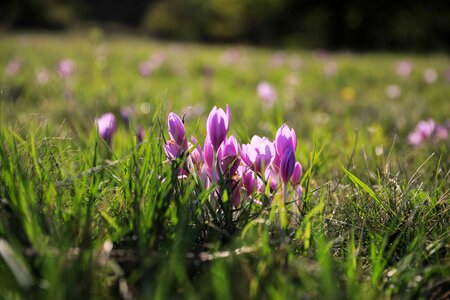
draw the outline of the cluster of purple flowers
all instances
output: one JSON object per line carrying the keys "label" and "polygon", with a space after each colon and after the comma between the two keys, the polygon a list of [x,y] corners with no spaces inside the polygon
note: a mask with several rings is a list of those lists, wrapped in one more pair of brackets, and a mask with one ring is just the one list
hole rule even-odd
{"label": "cluster of purple flowers", "polygon": [[426,121],[420,121],[417,125],[415,129],[408,135],[408,140],[409,144],[417,147],[429,141],[433,141],[446,140],[448,137],[449,133],[448,133],[450,125],[448,121],[444,124],[438,124],[432,119],[430,119]]}
{"label": "cluster of purple flowers", "polygon": [[292,186],[297,195],[296,199],[300,198],[302,191],[300,184],[302,176],[302,165],[296,161],[295,155],[297,143],[295,131],[284,124],[278,129],[274,142],[265,137],[253,136],[249,144],[239,144],[236,138],[232,135],[228,136],[230,121],[230,110],[228,104],[225,110],[215,107],[211,110],[206,123],[206,136],[203,149],[193,136],[189,143],[183,121],[173,112],[168,115],[168,128],[170,139],[163,145],[167,158],[171,161],[175,161],[180,158],[185,158],[185,163],[179,170],[179,177],[184,178],[191,174],[200,178],[203,184],[207,188],[217,185],[219,192],[227,190],[235,208],[240,205],[242,196],[253,197],[258,204],[256,199],[258,194],[266,194],[270,200],[281,187],[286,202],[288,186]]}

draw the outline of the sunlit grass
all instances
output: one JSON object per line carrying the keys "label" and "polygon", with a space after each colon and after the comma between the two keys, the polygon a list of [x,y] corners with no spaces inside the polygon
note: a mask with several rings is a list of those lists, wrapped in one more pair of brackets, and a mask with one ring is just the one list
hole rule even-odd
{"label": "sunlit grass", "polygon": [[[407,144],[407,134],[420,119],[433,118],[441,123],[449,118],[447,105],[450,86],[443,76],[450,64],[446,55],[355,54],[349,53],[320,54],[291,50],[283,51],[283,64],[274,59],[274,50],[238,46],[236,63],[226,62],[231,47],[166,43],[121,37],[85,39],[83,32],[66,36],[53,36],[26,34],[5,36],[0,42],[0,66],[6,66],[13,57],[23,62],[20,71],[12,77],[3,71],[0,76],[1,121],[0,140],[0,293],[5,299],[20,298],[143,298],[297,299],[302,298],[336,299],[341,298],[438,298],[448,292],[450,273],[449,238],[450,158],[448,141],[431,142],[416,149]],[[215,211],[209,206],[213,189],[207,190],[193,177],[183,180],[177,179],[174,165],[167,162],[162,147],[167,130],[167,113],[174,111],[184,118],[188,133],[204,141],[206,116],[213,105],[231,106],[231,132],[244,144],[255,134],[274,139],[277,128],[286,121],[298,134],[297,158],[304,166],[302,205],[290,203],[286,210],[287,224],[281,227],[275,207],[244,204],[231,222],[220,209]],[[135,110],[129,126],[119,119],[118,130],[110,146],[98,138],[94,119],[109,110],[120,118],[120,108],[131,105]],[[273,108],[264,108],[255,89],[260,81],[268,81],[277,92],[277,101]],[[165,61],[147,78],[139,75],[139,64],[156,53],[165,53]],[[58,61],[70,57],[76,64],[74,74],[67,80],[60,79],[56,71]],[[413,71],[407,79],[395,74],[395,63],[406,58],[413,62]],[[423,78],[423,70],[434,67],[438,74],[437,82],[428,85]],[[394,83],[401,89],[400,95],[390,99],[385,89]],[[48,82],[41,86],[35,77],[43,68],[49,72]],[[140,144],[134,134],[140,124],[145,128],[145,138]],[[337,64],[336,74],[325,74],[324,67],[331,61]]]}

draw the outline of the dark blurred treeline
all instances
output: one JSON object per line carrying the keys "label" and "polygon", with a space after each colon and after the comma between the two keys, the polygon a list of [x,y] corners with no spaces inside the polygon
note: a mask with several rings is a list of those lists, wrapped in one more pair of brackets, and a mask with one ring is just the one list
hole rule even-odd
{"label": "dark blurred treeline", "polygon": [[88,22],[94,22],[104,26],[113,24],[135,29],[157,37],[214,42],[248,42],[258,44],[282,46],[317,47],[333,49],[351,48],[361,50],[378,49],[427,51],[432,50],[448,51],[450,47],[450,1],[435,1],[405,0],[389,1],[385,0],[369,1],[343,0],[339,1],[285,0],[11,0],[0,4],[0,23],[6,28],[43,28],[63,29]]}

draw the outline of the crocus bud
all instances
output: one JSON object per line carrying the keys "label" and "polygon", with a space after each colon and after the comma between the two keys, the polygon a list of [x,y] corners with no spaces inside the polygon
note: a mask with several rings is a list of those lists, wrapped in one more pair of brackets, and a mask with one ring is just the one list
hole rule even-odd
{"label": "crocus bud", "polygon": [[138,128],[138,129],[136,133],[137,142],[141,144],[145,137],[145,130],[143,126],[141,124]]}
{"label": "crocus bud", "polygon": [[169,134],[172,140],[174,140],[183,150],[187,150],[187,140],[185,134],[186,134],[184,125],[182,121],[177,114],[171,112],[168,117],[168,120]]}
{"label": "crocus bud", "polygon": [[228,132],[230,120],[230,112],[228,104],[226,107],[226,114],[222,109],[215,106],[211,111],[208,117],[206,127],[207,134],[215,151],[217,151],[222,143],[225,139]]}
{"label": "crocus bud", "polygon": [[113,113],[106,113],[96,120],[96,122],[97,127],[100,137],[102,138],[109,144],[111,144],[112,137],[116,130],[117,126],[116,119]]}
{"label": "crocus bud", "polygon": [[283,157],[282,158],[280,166],[280,177],[283,183],[286,184],[288,183],[293,173],[295,166],[295,157],[294,153],[292,149],[288,148]]}
{"label": "crocus bud", "polygon": [[294,168],[294,170],[291,177],[291,182],[293,186],[299,185],[303,174],[302,171],[302,165],[298,162],[296,162]]}
{"label": "crocus bud", "polygon": [[129,106],[128,106],[121,108],[120,113],[121,117],[125,124],[129,125],[130,119],[133,114],[133,108]]}
{"label": "crocus bud", "polygon": [[276,134],[275,143],[274,141],[276,151],[278,155],[279,155],[281,159],[284,157],[284,153],[288,150],[286,149],[292,149],[292,152],[295,153],[297,141],[296,140],[296,135],[294,130],[289,128],[286,124],[283,124],[278,130]]}
{"label": "crocus bud", "polygon": [[213,168],[214,155],[214,152],[213,147],[208,137],[206,137],[204,145],[204,158],[205,164],[209,170]]}

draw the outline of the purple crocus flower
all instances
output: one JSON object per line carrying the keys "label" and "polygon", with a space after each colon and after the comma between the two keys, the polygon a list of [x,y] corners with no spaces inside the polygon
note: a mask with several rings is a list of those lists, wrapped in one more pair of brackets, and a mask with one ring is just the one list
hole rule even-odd
{"label": "purple crocus flower", "polygon": [[[198,170],[202,169],[201,168],[201,165],[203,161],[203,156],[202,149],[196,138],[192,136],[191,139],[192,143],[189,143],[190,155],[190,159],[191,157],[192,161]],[[194,145],[198,144],[197,145],[197,146]]]}
{"label": "purple crocus flower", "polygon": [[239,144],[234,136],[227,137],[219,148],[217,157],[219,162],[220,168],[222,173],[226,173],[229,172],[229,174],[234,175],[236,172],[240,162],[239,156],[240,148]]}
{"label": "purple crocus flower", "polygon": [[295,129],[291,129],[285,124],[283,124],[278,130],[276,134],[275,143],[274,141],[275,148],[277,153],[281,159],[284,157],[284,153],[289,149],[291,149],[295,153],[297,141],[296,138],[296,134],[294,130]]}
{"label": "purple crocus flower", "polygon": [[172,140],[176,141],[176,142],[183,150],[187,150],[188,145],[185,128],[183,122],[179,117],[178,115],[172,112],[168,115],[168,120],[169,134]]}
{"label": "purple crocus flower", "polygon": [[163,145],[166,155],[170,160],[174,160],[179,157],[180,157],[182,153],[182,149],[181,148],[177,143],[177,142],[173,140],[169,140],[166,144]]}
{"label": "purple crocus flower", "polygon": [[239,205],[241,201],[241,195],[240,191],[241,189],[240,182],[235,180],[232,180],[230,184],[231,186],[231,197],[230,197],[234,207],[237,208]]}
{"label": "purple crocus flower", "polygon": [[292,148],[288,148],[286,152],[284,154],[281,161],[280,166],[280,173],[279,173],[281,180],[285,186],[288,183],[294,171],[296,161],[295,160],[295,155]]}
{"label": "purple crocus flower", "polygon": [[116,131],[117,125],[116,119],[113,113],[106,113],[96,120],[96,124],[98,129],[99,135],[109,144],[111,144],[112,137]]}
{"label": "purple crocus flower", "polygon": [[207,135],[215,151],[217,151],[225,139],[228,132],[230,120],[230,110],[228,105],[226,105],[226,114],[222,109],[215,106],[211,111],[208,117],[206,127]]}
{"label": "purple crocus flower", "polygon": [[204,166],[206,167],[206,171],[211,180],[211,181],[216,182],[218,181],[218,177],[217,170],[216,166],[214,166],[214,149],[212,144],[208,136],[207,136],[205,140],[203,152],[204,156]]}
{"label": "purple crocus flower", "polygon": [[58,64],[58,73],[61,78],[66,79],[70,77],[73,73],[75,68],[75,63],[70,59],[62,59]]}
{"label": "purple crocus flower", "polygon": [[253,136],[250,144],[242,145],[241,150],[241,156],[245,164],[257,172],[262,173],[271,165],[275,156],[275,148],[273,144],[270,140],[265,137],[260,137],[255,135]]}
{"label": "purple crocus flower", "polygon": [[250,170],[246,170],[242,176],[242,182],[246,191],[248,196],[252,195],[255,191],[256,192],[264,193],[265,187],[263,181],[257,175],[254,171]]}
{"label": "purple crocus flower", "polygon": [[268,168],[266,171],[265,175],[265,179],[269,184],[271,191],[277,191],[279,188],[279,177],[277,176],[277,172],[275,172],[273,168]]}

